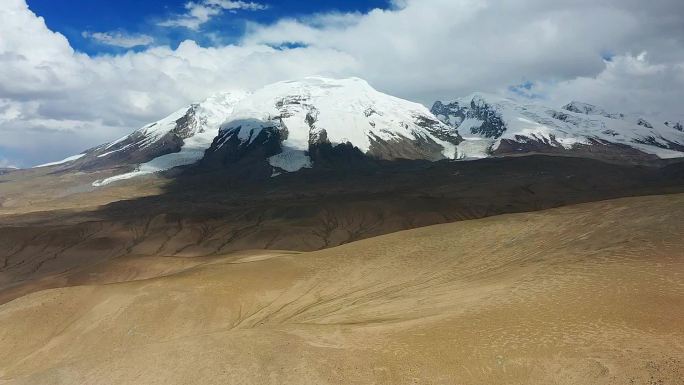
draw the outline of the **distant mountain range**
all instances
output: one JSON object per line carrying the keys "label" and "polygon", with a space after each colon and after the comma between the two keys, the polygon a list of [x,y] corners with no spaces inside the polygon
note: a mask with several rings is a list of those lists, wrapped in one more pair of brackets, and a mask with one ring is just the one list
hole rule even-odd
{"label": "distant mountain range", "polygon": [[530,152],[555,154],[560,153],[604,158],[623,159],[646,158],[650,157],[671,158],[684,156],[684,130],[681,123],[657,122],[640,117],[608,112],[599,107],[579,102],[572,102],[559,109],[535,104],[524,104],[508,99],[479,93],[447,103],[435,102],[432,113],[445,123],[458,130],[464,141],[457,149],[459,158],[481,158],[497,155],[507,155]]}
{"label": "distant mountain range", "polygon": [[447,159],[461,160],[534,153],[586,157],[615,161],[636,162],[660,158],[684,157],[684,130],[681,122],[659,122],[642,117],[610,112],[586,103],[572,102],[561,108],[553,108],[480,93],[448,102],[436,102],[430,111],[422,105],[378,92],[362,79],[354,78],[340,80],[312,77],[300,80],[275,83],[252,93],[240,92],[221,93],[201,102],[182,109],[159,121],[149,124],[118,140],[94,148],[59,162],[43,165],[65,170],[89,171],[107,169],[121,170],[118,175],[94,183],[101,185],[142,175],[198,163],[205,167],[247,167],[266,177],[318,166],[349,167],[366,161],[403,159],[437,161]]}

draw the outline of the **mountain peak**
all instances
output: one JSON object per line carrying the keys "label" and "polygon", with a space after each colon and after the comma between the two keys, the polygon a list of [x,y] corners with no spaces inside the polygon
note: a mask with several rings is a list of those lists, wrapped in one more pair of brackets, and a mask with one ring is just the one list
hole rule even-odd
{"label": "mountain peak", "polygon": [[[348,144],[362,153],[378,159],[392,159],[401,158],[434,160],[454,157],[454,145],[460,139],[450,134],[449,127],[440,122],[422,105],[381,93],[360,78],[334,79],[318,77],[309,77],[303,79],[275,83],[258,90],[238,103],[229,119],[223,124],[217,139],[208,151],[208,158],[220,163],[236,162],[236,154],[248,152],[256,140],[262,147],[266,142],[272,150],[268,154],[269,162],[276,172],[291,171],[314,164],[317,159],[311,159],[312,154],[320,154],[320,145],[334,147]],[[284,159],[296,160],[298,164],[280,162]]]}
{"label": "mountain peak", "polygon": [[274,174],[299,170],[331,159],[328,153],[346,153],[346,157],[366,156],[370,158],[391,160],[401,158],[435,160],[455,157],[455,146],[462,140],[451,128],[438,120],[423,105],[398,98],[377,91],[364,80],[359,78],[334,79],[315,76],[273,83],[251,93],[233,92],[216,94],[205,101],[180,110],[166,118],[146,126],[124,138],[89,152],[79,165],[102,166],[102,156],[118,162],[123,159],[137,161],[138,165],[131,171],[97,183],[102,184],[139,175],[195,163],[202,159],[204,165],[225,167],[248,161],[260,165],[260,169]]}
{"label": "mountain peak", "polygon": [[595,105],[583,102],[577,101],[573,101],[562,107],[562,109],[576,113],[587,115],[592,115],[601,116],[612,119],[624,119],[625,115],[621,113],[612,113],[607,111],[602,108]]}

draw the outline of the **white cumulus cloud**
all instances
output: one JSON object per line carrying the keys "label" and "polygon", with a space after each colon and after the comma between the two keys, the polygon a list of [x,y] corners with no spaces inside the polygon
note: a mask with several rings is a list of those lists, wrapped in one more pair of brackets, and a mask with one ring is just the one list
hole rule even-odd
{"label": "white cumulus cloud", "polygon": [[610,111],[631,113],[639,115],[659,117],[664,120],[684,120],[684,110],[682,101],[684,96],[684,62],[664,63],[652,63],[646,51],[637,55],[631,54],[619,55],[605,62],[605,68],[596,75],[576,78],[559,82],[547,83],[541,83],[533,88],[533,92],[538,92],[543,95],[551,102],[557,104],[564,103],[571,100],[579,100],[599,105]]}
{"label": "white cumulus cloud", "polygon": [[158,23],[159,26],[168,27],[182,27],[197,31],[202,25],[206,23],[214,17],[221,15],[224,11],[235,12],[241,10],[254,11],[265,10],[269,6],[254,2],[226,0],[204,0],[199,2],[190,1],[185,4],[186,13]]}
{"label": "white cumulus cloud", "polygon": [[144,34],[128,34],[121,32],[95,32],[85,31],[81,33],[83,37],[91,39],[101,44],[124,48],[131,48],[151,45],[155,41],[152,36]]}

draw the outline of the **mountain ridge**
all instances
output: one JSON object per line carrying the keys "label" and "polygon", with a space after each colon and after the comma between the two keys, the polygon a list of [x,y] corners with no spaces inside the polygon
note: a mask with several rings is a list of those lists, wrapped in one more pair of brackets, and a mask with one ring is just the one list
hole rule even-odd
{"label": "mountain ridge", "polygon": [[559,109],[537,104],[518,102],[512,99],[481,93],[474,93],[469,96],[445,103],[439,101],[434,104],[431,110],[440,120],[454,128],[465,138],[465,147],[458,149],[464,158],[478,158],[534,152],[563,153],[572,153],[586,156],[623,157],[627,159],[655,157],[662,158],[684,157],[684,136],[676,124],[654,124],[641,117],[630,116],[623,113],[610,113],[599,107],[583,102],[572,102]]}
{"label": "mountain ridge", "polygon": [[196,164],[205,167],[251,168],[261,178],[318,166],[351,167],[376,160],[465,160],[533,153],[588,157],[611,161],[639,162],[684,156],[684,130],[680,122],[656,123],[651,119],[611,112],[587,103],[573,101],[558,109],[479,92],[448,102],[437,101],[430,110],[422,105],[381,93],[359,78],[337,79],[309,77],[303,79],[273,83],[253,92],[234,91],[217,94],[203,101],[181,109],[163,119],[149,124],[118,140],[98,146],[63,161],[45,164],[63,170],[87,171],[116,168],[116,175],[92,183],[99,186],[138,176]]}

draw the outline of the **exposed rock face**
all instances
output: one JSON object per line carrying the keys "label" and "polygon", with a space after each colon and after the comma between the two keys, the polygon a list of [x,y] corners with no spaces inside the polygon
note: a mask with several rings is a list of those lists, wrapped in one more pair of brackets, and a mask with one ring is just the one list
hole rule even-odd
{"label": "exposed rock face", "polygon": [[315,168],[329,168],[338,170],[366,168],[375,166],[374,160],[362,152],[356,147],[349,142],[341,144],[333,145],[328,141],[311,144],[308,154]]}
{"label": "exposed rock face", "polygon": [[441,146],[429,137],[419,137],[413,140],[408,140],[401,138],[387,140],[373,136],[371,139],[371,145],[367,154],[374,158],[394,160],[397,159],[408,159],[415,160],[422,159],[432,161],[437,161],[445,159],[442,146]]}
{"label": "exposed rock face", "polygon": [[652,146],[670,150],[684,153],[684,146],[683,142],[679,142],[663,138],[650,135],[642,138],[635,139],[635,143],[638,143]]}
{"label": "exposed rock face", "polygon": [[645,127],[649,129],[653,129],[653,126],[647,121],[641,118],[639,118],[637,122],[638,125]]}
{"label": "exposed rock face", "polygon": [[[288,132],[280,129],[272,122],[267,122],[246,120],[235,122],[229,129],[221,130],[209,149],[200,163],[202,167],[229,169],[233,171],[237,176],[252,179],[260,179],[272,176],[272,168],[268,162],[268,159],[281,153],[281,145]],[[247,138],[240,138],[241,130],[248,125],[259,128],[258,130],[250,129]]]}
{"label": "exposed rock face", "polygon": [[601,116],[612,119],[624,119],[626,115],[619,113],[610,113],[599,107],[591,104],[575,101],[574,101],[562,107],[563,110],[565,110],[580,114],[591,115],[596,115]]}
{"label": "exposed rock face", "polygon": [[514,140],[504,139],[496,149],[491,152],[495,156],[505,156],[515,154],[530,154],[569,155],[586,158],[591,158],[619,162],[638,163],[652,161],[659,159],[656,155],[645,153],[634,148],[623,144],[606,142],[599,140],[590,140],[590,144],[577,143],[568,149],[556,142],[554,138],[548,139],[532,139],[525,137],[519,137]]}
{"label": "exposed rock face", "polygon": [[[280,145],[287,136],[287,131],[278,129],[277,125],[272,125],[267,122],[255,121],[246,121],[242,122],[236,122],[234,126],[229,129],[221,131],[212,144],[211,149],[222,149],[222,151],[214,150],[208,151],[203,160],[204,164],[224,167],[242,163],[252,160],[263,160],[280,152]],[[259,130],[250,130],[247,137],[242,139],[239,135],[243,125],[255,125],[259,125]]]}
{"label": "exposed rock face", "polygon": [[70,168],[86,171],[111,168],[116,168],[124,166],[129,166],[133,167],[164,155],[179,152],[184,142],[184,138],[174,132],[169,132],[163,135],[151,143],[146,143],[146,136],[140,132],[136,131],[121,141],[114,144],[110,147],[107,145],[94,148],[87,151],[85,156],[74,163]]}
{"label": "exposed rock face", "polygon": [[665,125],[669,127],[671,127],[676,130],[684,132],[684,124],[683,126],[682,122],[671,122],[667,121],[669,122],[665,122]]}
{"label": "exposed rock face", "polygon": [[479,95],[475,95],[468,103],[457,101],[445,105],[440,102],[436,102],[432,109],[433,114],[444,119],[457,128],[461,123],[467,119],[471,119],[481,121],[481,125],[474,125],[470,127],[470,133],[479,135],[489,138],[499,138],[506,130],[506,125],[499,113],[488,103],[485,98]]}
{"label": "exposed rock face", "polygon": [[415,124],[425,129],[433,136],[438,139],[451,144],[457,145],[463,141],[463,138],[454,130],[450,126],[443,124],[438,118],[424,115],[415,116]]}

